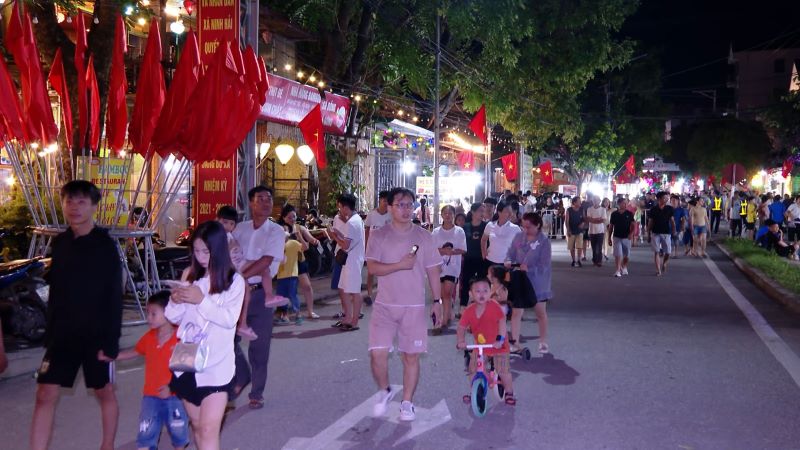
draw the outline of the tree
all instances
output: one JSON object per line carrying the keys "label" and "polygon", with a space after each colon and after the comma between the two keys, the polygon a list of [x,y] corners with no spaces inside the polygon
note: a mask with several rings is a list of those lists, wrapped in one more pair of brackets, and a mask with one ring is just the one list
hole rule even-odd
{"label": "tree", "polygon": [[781,101],[769,108],[764,114],[762,118],[765,125],[772,131],[774,147],[778,150],[780,158],[796,153],[800,148],[800,91],[794,91],[783,97]]}
{"label": "tree", "polygon": [[760,122],[747,122],[734,119],[725,119],[704,122],[697,126],[688,142],[687,149],[687,155],[689,159],[696,162],[699,170],[709,173],[715,173],[721,170],[726,165],[732,163],[740,163],[750,170],[760,167],[768,158],[772,147],[768,136]]}

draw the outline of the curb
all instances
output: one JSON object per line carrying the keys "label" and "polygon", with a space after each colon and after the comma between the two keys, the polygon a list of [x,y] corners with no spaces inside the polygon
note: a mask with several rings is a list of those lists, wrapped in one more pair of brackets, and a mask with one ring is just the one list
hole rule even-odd
{"label": "curb", "polygon": [[771,298],[775,301],[786,307],[793,312],[800,313],[800,296],[796,295],[790,291],[780,286],[757,268],[750,266],[747,262],[740,258],[735,256],[723,245],[715,241],[712,242],[736,265],[738,269],[746,275],[749,279],[766,293]]}

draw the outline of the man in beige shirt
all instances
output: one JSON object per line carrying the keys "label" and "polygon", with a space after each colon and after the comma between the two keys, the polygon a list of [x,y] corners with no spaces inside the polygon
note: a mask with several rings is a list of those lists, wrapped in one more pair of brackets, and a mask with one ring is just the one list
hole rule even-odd
{"label": "man in beige shirt", "polygon": [[688,203],[690,204],[689,213],[692,225],[693,247],[692,253],[696,256],[706,257],[706,242],[708,231],[708,214],[704,205],[704,201],[700,199],[698,200],[692,200]]}

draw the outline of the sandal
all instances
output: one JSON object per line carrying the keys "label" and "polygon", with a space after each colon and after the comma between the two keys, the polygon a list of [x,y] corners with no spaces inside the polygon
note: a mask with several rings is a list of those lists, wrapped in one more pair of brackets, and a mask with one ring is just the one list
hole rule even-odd
{"label": "sandal", "polygon": [[511,406],[515,406],[516,404],[516,400],[512,392],[505,392],[504,400],[505,404]]}
{"label": "sandal", "polygon": [[341,331],[345,331],[346,332],[359,330],[359,328],[360,327],[349,324],[343,324],[340,328]]}
{"label": "sandal", "polygon": [[331,327],[336,328],[341,328],[345,323],[341,321],[337,321],[337,322],[331,325]]}
{"label": "sandal", "polygon": [[547,343],[539,343],[538,348],[538,352],[541,354],[548,354],[549,352],[549,347]]}
{"label": "sandal", "polygon": [[251,410],[263,409],[264,405],[264,400],[262,399],[250,399],[248,405]]}
{"label": "sandal", "polygon": [[471,396],[468,394],[464,395],[463,394],[462,401],[463,403],[467,404],[471,403]]}

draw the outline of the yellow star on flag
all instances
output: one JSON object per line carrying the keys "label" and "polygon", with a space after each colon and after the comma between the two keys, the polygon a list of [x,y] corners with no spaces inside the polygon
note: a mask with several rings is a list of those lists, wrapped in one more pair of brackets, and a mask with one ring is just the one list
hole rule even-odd
{"label": "yellow star on flag", "polygon": [[464,167],[468,169],[469,167],[470,169],[470,164],[471,163],[467,162],[464,165]]}
{"label": "yellow star on flag", "polygon": [[514,168],[513,164],[509,164],[508,169],[511,170]]}

